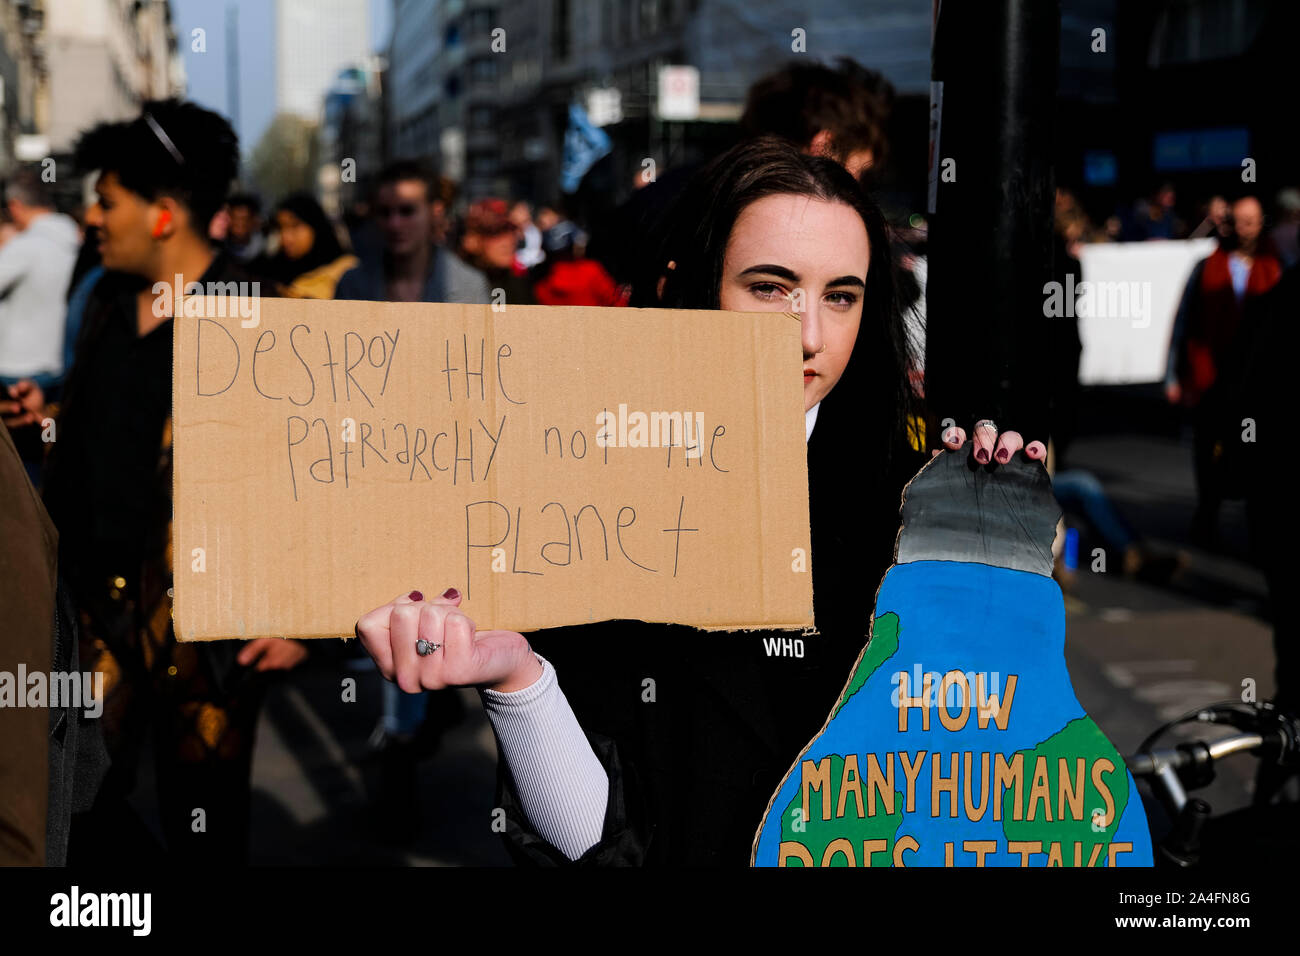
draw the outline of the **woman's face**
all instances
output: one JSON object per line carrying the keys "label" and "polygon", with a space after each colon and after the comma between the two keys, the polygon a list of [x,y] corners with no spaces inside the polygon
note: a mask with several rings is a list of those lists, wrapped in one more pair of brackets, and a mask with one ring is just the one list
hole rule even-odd
{"label": "woman's face", "polygon": [[793,311],[801,314],[805,411],[821,401],[838,382],[850,358],[860,324],[870,251],[866,228],[860,215],[849,205],[783,193],[758,199],[741,212],[730,234],[724,255],[720,307],[728,311]]}
{"label": "woman's face", "polygon": [[315,236],[311,227],[298,217],[288,210],[280,210],[275,214],[282,249],[289,259],[300,259],[307,255],[312,248]]}

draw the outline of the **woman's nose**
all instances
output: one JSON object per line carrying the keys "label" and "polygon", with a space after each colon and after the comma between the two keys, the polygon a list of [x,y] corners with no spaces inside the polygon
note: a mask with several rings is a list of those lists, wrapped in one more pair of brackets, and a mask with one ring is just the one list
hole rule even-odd
{"label": "woman's nose", "polygon": [[805,356],[811,356],[821,351],[824,346],[818,304],[814,301],[808,298],[800,315],[801,321],[801,334],[802,348]]}
{"label": "woman's nose", "polygon": [[85,221],[87,226],[96,227],[102,227],[103,222],[102,209],[99,203],[95,202],[86,210]]}

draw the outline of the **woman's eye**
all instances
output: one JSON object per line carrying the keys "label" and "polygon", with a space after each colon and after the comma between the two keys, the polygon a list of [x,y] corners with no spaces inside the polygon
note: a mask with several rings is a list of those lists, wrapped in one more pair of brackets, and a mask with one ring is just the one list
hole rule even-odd
{"label": "woman's eye", "polygon": [[857,295],[852,293],[844,292],[834,292],[828,294],[826,301],[830,304],[842,308],[848,308],[853,306],[857,301]]}
{"label": "woman's eye", "polygon": [[750,291],[756,296],[761,299],[770,300],[787,297],[783,288],[773,283],[756,283],[750,287]]}

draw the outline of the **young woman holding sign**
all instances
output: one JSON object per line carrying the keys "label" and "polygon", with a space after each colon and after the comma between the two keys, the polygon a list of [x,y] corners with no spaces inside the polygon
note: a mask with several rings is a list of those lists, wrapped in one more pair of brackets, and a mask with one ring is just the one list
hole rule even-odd
{"label": "young woman holding sign", "polygon": [[[703,171],[677,207],[685,211],[663,243],[664,275],[656,291],[659,305],[676,308],[793,311],[801,317],[815,614],[819,633],[793,642],[787,633],[708,634],[688,627],[620,621],[535,633],[530,641],[514,631],[481,631],[461,612],[455,588],[427,601],[415,590],[363,615],[355,630],[384,675],[409,692],[453,686],[479,686],[502,754],[498,800],[513,856],[526,863],[745,865],[766,805],[797,754],[821,728],[857,657],[868,630],[875,588],[892,559],[902,487],[925,460],[907,441],[912,406],[907,339],[895,301],[887,230],[880,211],[842,167],[770,138],[738,145]],[[1019,435],[983,421],[976,427],[972,454],[982,463],[1007,461],[1023,444]],[[950,428],[943,445],[956,452],[967,440],[962,428]],[[1042,459],[1043,445],[1034,441],[1025,453]]]}

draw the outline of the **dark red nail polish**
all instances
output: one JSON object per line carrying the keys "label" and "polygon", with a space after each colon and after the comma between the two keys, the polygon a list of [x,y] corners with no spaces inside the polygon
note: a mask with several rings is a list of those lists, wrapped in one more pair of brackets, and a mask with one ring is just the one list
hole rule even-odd
{"label": "dark red nail polish", "polygon": [[1010,453],[1006,449],[1002,449],[997,453],[997,457],[1000,462],[1004,463],[1008,462],[1010,458]]}
{"label": "dark red nail polish", "polygon": [[990,461],[988,450],[981,448],[976,451],[975,456],[977,461],[982,464],[987,463]]}
{"label": "dark red nail polish", "polygon": [[412,590],[408,596],[410,600],[418,602],[423,600],[422,592],[418,590]]}
{"label": "dark red nail polish", "polygon": [[442,596],[445,600],[454,600],[460,597],[459,592],[456,588],[452,587],[447,589]]}

